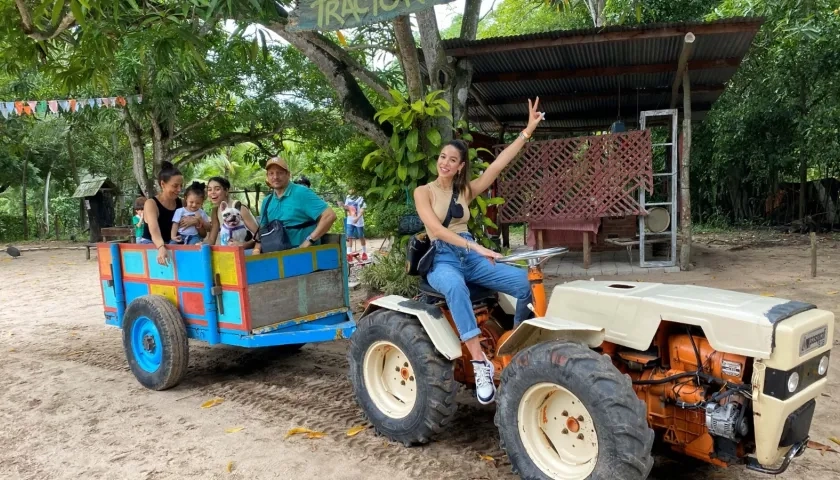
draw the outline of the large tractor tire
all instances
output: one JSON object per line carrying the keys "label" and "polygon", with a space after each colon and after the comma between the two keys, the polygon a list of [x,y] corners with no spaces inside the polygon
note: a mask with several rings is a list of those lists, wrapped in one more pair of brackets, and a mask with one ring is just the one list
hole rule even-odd
{"label": "large tractor tire", "polygon": [[123,317],[122,332],[124,349],[131,370],[141,385],[152,390],[165,390],[176,386],[183,379],[188,367],[188,344],[185,324],[177,308],[166,297],[155,295],[146,295],[135,299],[129,305]]}
{"label": "large tractor tire", "polygon": [[645,405],[635,395],[630,379],[619,372],[607,358],[580,344],[565,342],[545,342],[530,347],[516,354],[503,373],[497,399],[496,425],[499,430],[502,445],[511,461],[513,471],[524,479],[545,480],[641,480],[647,477],[653,465],[652,447],[655,433],[647,426]]}
{"label": "large tractor tire", "polygon": [[414,317],[383,308],[360,320],[352,337],[349,353],[350,377],[356,399],[365,416],[379,434],[408,446],[427,443],[450,423],[457,411],[455,399],[459,385],[454,378],[454,364],[439,353],[418,320]]}

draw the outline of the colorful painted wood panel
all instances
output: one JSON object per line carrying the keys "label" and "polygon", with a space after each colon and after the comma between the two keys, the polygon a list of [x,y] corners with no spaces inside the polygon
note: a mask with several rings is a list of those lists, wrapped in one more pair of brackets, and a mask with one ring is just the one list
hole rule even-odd
{"label": "colorful painted wood panel", "polygon": [[[321,321],[328,317],[334,321],[348,312],[343,245],[343,237],[338,237],[338,241],[304,250],[292,250],[250,257],[241,248],[216,246],[166,246],[170,253],[170,263],[164,266],[157,263],[157,251],[152,245],[102,243],[97,246],[101,288],[107,324],[119,326],[126,308],[136,298],[150,294],[163,296],[176,306],[186,323],[191,336],[216,343],[222,339],[232,339],[231,335],[251,335],[256,327],[275,332],[282,327]],[[255,311],[250,304],[257,302]],[[278,344],[287,343],[278,339]]]}

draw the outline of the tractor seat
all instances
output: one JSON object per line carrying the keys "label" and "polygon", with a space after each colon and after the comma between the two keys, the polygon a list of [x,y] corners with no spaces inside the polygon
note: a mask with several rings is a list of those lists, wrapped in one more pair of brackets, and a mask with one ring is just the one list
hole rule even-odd
{"label": "tractor seat", "polygon": [[[496,296],[496,291],[475,284],[467,283],[467,286],[469,290],[471,303],[475,303]],[[425,277],[420,277],[419,290],[424,294],[444,299],[444,295],[433,288],[428,282]]]}

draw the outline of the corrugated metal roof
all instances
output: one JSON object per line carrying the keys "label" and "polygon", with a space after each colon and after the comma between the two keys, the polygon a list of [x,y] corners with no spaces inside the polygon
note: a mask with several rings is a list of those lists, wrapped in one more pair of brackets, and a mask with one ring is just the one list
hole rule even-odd
{"label": "corrugated metal roof", "polygon": [[[692,87],[698,91],[692,94],[692,108],[699,112],[708,110],[720,95],[749,49],[755,35],[763,22],[762,18],[734,18],[711,22],[670,23],[635,26],[614,26],[581,30],[560,31],[468,41],[453,38],[442,43],[449,56],[471,59],[474,71],[473,87],[495,117],[514,128],[524,125],[527,109],[527,98],[541,96],[541,110],[547,112],[543,127],[571,128],[607,126],[617,118],[620,88],[621,115],[628,124],[635,124],[637,111],[670,107],[672,86],[686,32],[695,34],[693,53],[689,60],[689,75]],[[469,110],[471,120],[489,132],[498,129],[483,107],[472,105]],[[677,107],[682,107],[681,97]]]}
{"label": "corrugated metal roof", "polygon": [[107,182],[109,187],[112,183],[104,176],[95,176],[87,175],[81,180],[80,184],[77,188],[72,197],[75,198],[81,198],[95,196],[101,187]]}

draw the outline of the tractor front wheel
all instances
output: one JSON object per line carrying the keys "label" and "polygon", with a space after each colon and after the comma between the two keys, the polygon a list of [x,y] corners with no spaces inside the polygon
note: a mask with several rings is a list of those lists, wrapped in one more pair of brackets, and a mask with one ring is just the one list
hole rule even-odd
{"label": "tractor front wheel", "polygon": [[440,354],[418,320],[414,317],[383,308],[361,319],[351,339],[351,345],[349,350],[350,378],[357,401],[365,416],[379,433],[394,441],[408,445],[427,443],[453,419],[457,409],[455,398],[459,384],[454,379],[454,364]]}
{"label": "tractor front wheel", "polygon": [[182,317],[176,307],[166,297],[155,295],[145,295],[137,298],[130,303],[123,317],[122,329],[123,345],[130,368],[141,385],[152,390],[163,390],[171,388],[180,383],[188,368],[188,344],[186,330]]}
{"label": "tractor front wheel", "polygon": [[652,447],[655,433],[647,426],[645,405],[635,395],[630,379],[619,372],[607,358],[580,344],[565,342],[544,342],[517,353],[503,373],[497,399],[496,425],[499,430],[502,447],[507,451],[514,472],[527,479],[576,480],[639,480],[647,478],[653,464]]}

